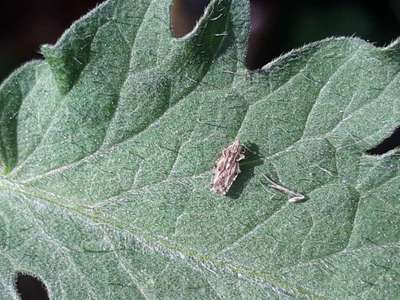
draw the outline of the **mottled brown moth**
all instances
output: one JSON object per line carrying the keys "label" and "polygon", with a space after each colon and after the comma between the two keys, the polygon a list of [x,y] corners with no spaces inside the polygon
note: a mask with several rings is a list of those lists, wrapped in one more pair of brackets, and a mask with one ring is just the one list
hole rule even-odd
{"label": "mottled brown moth", "polygon": [[214,178],[212,183],[211,190],[220,195],[226,195],[230,188],[240,172],[239,161],[245,158],[245,146],[241,145],[239,139],[236,139],[233,144],[223,149],[222,153],[220,157],[217,161],[214,168]]}

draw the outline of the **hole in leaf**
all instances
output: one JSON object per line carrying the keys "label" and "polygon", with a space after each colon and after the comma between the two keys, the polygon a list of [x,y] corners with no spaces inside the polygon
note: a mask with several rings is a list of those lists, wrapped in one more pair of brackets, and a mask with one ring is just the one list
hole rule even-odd
{"label": "hole in leaf", "polygon": [[49,300],[47,289],[42,281],[35,277],[27,274],[21,273],[17,273],[15,284],[15,287],[19,295],[21,300]]}
{"label": "hole in leaf", "polygon": [[366,151],[367,154],[372,155],[381,155],[386,153],[389,151],[399,147],[400,145],[400,127],[397,127],[390,136],[385,139],[380,143],[374,147]]}
{"label": "hole in leaf", "polygon": [[[279,56],[281,49],[278,48],[279,43],[274,42],[279,32],[275,29],[280,27],[276,24],[279,18],[277,12],[278,5],[276,5],[276,1],[254,0],[250,0],[251,20],[251,30],[249,38],[247,55],[246,60],[246,66],[251,70],[259,68],[264,65],[266,60]],[[174,0],[171,9],[171,23],[172,33],[174,37],[178,38],[182,37],[191,32],[202,15],[210,0]]]}
{"label": "hole in leaf", "polygon": [[259,69],[269,61],[281,54],[283,50],[281,49],[282,41],[282,24],[278,24],[282,22],[281,13],[283,4],[275,0],[264,1],[266,0],[250,0],[250,6],[251,26],[247,49],[246,62],[247,68],[251,70]]}

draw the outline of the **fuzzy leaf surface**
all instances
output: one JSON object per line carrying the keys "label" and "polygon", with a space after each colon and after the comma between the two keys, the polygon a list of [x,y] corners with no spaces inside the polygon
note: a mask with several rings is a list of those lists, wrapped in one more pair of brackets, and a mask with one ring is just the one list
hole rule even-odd
{"label": "fuzzy leaf surface", "polygon": [[[172,38],[170,30],[169,1],[131,0],[112,0],[106,2],[72,25],[54,46],[42,46],[43,60],[29,63],[14,72],[0,87],[0,297],[6,299],[19,299],[13,284],[16,272],[26,272],[39,278],[45,283],[51,299],[252,299],[279,298],[395,298],[400,292],[400,193],[399,158],[395,151],[382,156],[366,156],[366,151],[387,138],[400,123],[400,51],[397,41],[384,49],[355,38],[332,38],[311,44],[282,56],[258,71],[250,73],[244,65],[250,20],[248,3],[244,0],[212,1],[192,33],[180,39]],[[225,198],[210,192],[213,165],[222,149],[237,138],[252,151],[241,165],[242,172]],[[305,194],[307,201],[289,204],[287,195],[272,189],[265,176],[294,191]]]}

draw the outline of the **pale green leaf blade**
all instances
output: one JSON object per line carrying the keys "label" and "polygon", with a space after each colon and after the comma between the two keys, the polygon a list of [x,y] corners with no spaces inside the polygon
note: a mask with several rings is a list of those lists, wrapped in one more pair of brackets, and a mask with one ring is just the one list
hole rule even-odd
{"label": "pale green leaf blade", "polygon": [[[333,38],[308,45],[283,56],[251,75],[243,65],[249,21],[248,1],[212,1],[192,33],[180,39],[173,39],[169,27],[169,3],[162,1],[107,1],[73,25],[55,45],[41,48],[46,60],[28,64],[15,72],[0,88],[0,158],[3,174],[0,178],[0,238],[1,245],[0,283],[4,298],[17,298],[12,280],[17,272],[28,272],[38,277],[46,284],[51,298],[58,299],[243,299],[324,297],[331,298],[361,297],[373,299],[379,297],[394,298],[399,292],[399,171],[398,157],[394,151],[382,157],[365,155],[367,151],[392,133],[399,123],[399,87],[400,55],[397,42],[384,49],[355,38]],[[210,192],[213,164],[221,150],[237,137],[254,152],[241,165],[242,172],[226,198]],[[308,197],[304,203],[289,204],[287,195],[272,189],[265,176]]]}

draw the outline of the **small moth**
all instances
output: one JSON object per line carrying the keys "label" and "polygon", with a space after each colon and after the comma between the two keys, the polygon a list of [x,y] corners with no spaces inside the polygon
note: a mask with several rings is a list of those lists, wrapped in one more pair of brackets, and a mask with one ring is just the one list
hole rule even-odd
{"label": "small moth", "polygon": [[220,195],[226,195],[230,188],[240,172],[239,161],[245,158],[245,146],[241,145],[239,139],[236,139],[233,144],[223,149],[221,157],[217,161],[214,168],[214,178],[211,186],[211,190]]}

